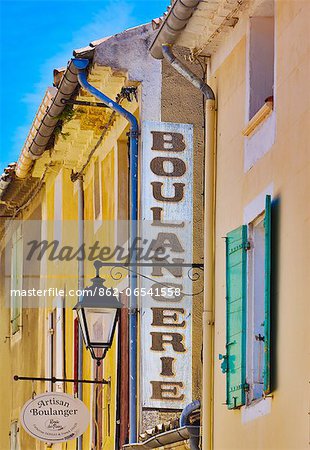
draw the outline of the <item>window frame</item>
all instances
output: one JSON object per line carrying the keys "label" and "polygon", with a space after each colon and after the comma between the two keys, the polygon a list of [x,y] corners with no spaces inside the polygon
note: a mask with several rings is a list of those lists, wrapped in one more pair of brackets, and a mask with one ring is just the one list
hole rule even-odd
{"label": "window frame", "polygon": [[54,232],[53,239],[59,241],[60,246],[63,239],[63,172],[61,169],[55,179],[54,186],[54,212],[53,234]]}
{"label": "window frame", "polygon": [[[241,367],[246,364],[246,372],[244,381],[240,381],[244,387],[241,400],[233,406],[229,403],[230,379],[230,372],[235,373],[230,366],[228,347],[229,343],[228,322],[232,320],[228,313],[228,306],[226,306],[226,355],[219,355],[219,359],[223,361],[221,365],[222,372],[226,374],[226,402],[229,409],[236,409],[243,405],[248,406],[266,397],[271,391],[270,372],[270,354],[271,350],[270,337],[271,313],[271,202],[270,187],[265,192],[261,193],[254,201],[250,203],[245,211],[245,224],[227,233],[226,242],[226,299],[233,298],[233,291],[230,291],[230,286],[228,266],[228,259],[229,251],[228,238],[243,228],[245,238],[242,242],[242,248],[246,249],[246,276],[239,271],[240,280],[234,280],[234,286],[241,282],[241,293],[245,302],[246,320],[241,327],[245,326],[246,341],[245,350],[242,355]],[[262,384],[261,395],[254,395],[255,382],[253,369],[255,353],[254,341],[256,329],[254,319],[255,306],[254,283],[255,242],[253,242],[253,230],[258,229],[263,225],[263,239],[259,238],[262,245],[258,260],[263,268],[263,274],[258,273],[258,279],[260,283],[264,280],[263,288],[258,292],[260,304],[258,318],[262,321],[263,331],[257,335],[264,341],[262,348],[262,365],[261,376]],[[238,250],[241,246],[239,245],[231,250]],[[264,203],[265,207],[261,208]]]}
{"label": "window frame", "polygon": [[[247,224],[249,245],[248,251],[247,278],[247,323],[246,366],[246,377],[249,388],[247,394],[247,399],[246,404],[248,405],[257,400],[263,397],[263,385],[261,396],[256,396],[254,391],[259,389],[259,384],[255,379],[258,375],[256,371],[255,360],[260,355],[255,344],[255,331],[257,319],[256,311],[258,309],[255,304],[256,297],[255,294],[255,273],[256,269],[255,265],[256,259],[255,247],[256,249],[255,234],[255,227],[257,230],[259,226],[264,225],[265,215],[265,209],[257,217]],[[261,297],[259,298],[260,306],[263,310],[262,316],[265,317],[265,232],[264,230],[263,241],[263,256],[262,260],[264,273],[263,272],[264,283]],[[262,379],[264,379],[264,355],[262,355],[263,365],[261,369],[262,375]],[[264,345],[262,344],[262,350],[264,353]]]}
{"label": "window frame", "polygon": [[[259,9],[252,11],[249,18],[246,36],[246,71],[245,75],[246,83],[245,108],[244,127],[242,131],[244,142],[244,173],[247,173],[265,154],[269,152],[275,142],[277,129],[276,122],[277,94],[276,78],[277,76],[277,62],[276,58],[277,52],[277,42],[276,38],[277,32],[277,18],[276,18],[274,1],[273,0],[265,5],[260,5]],[[251,57],[251,19],[262,17],[273,18],[273,82],[272,95],[270,92],[254,116],[250,115],[251,83],[250,77]]]}
{"label": "window frame", "polygon": [[[16,420],[12,420],[10,426],[10,450],[20,450],[20,431],[19,422],[16,418]],[[13,440],[14,438],[14,442]]]}
{"label": "window frame", "polygon": [[[102,192],[102,161],[97,157],[94,162],[93,164],[92,179],[93,201],[93,212],[94,228],[94,232],[95,232],[99,229],[102,224],[103,217]],[[96,214],[96,196],[98,193],[99,207],[99,211],[97,216]],[[96,171],[97,173],[96,166],[98,169],[98,182],[96,185]]]}
{"label": "window frame", "polygon": [[[11,290],[23,289],[23,244],[22,227],[20,224],[14,231],[12,235],[11,246]],[[10,333],[14,341],[15,340],[21,338],[22,328],[23,296],[18,296],[12,295],[12,292],[10,292]],[[14,314],[17,309],[19,311],[17,315]],[[21,254],[18,256],[18,248]],[[16,328],[13,326],[16,320]]]}

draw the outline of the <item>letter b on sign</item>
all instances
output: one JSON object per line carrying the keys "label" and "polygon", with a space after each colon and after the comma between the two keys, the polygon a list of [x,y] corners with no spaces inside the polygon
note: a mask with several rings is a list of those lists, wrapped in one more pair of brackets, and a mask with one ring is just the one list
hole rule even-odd
{"label": "letter b on sign", "polygon": [[152,150],[161,151],[171,151],[180,152],[184,151],[186,147],[183,134],[175,132],[170,132],[150,131],[153,137],[153,141]]}

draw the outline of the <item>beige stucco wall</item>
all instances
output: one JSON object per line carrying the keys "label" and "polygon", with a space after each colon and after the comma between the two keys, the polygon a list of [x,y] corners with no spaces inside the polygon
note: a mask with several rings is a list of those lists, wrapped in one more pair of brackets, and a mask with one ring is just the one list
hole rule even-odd
{"label": "beige stucco wall", "polygon": [[[245,174],[244,167],[244,138],[241,131],[245,126],[246,82],[246,35],[242,37],[228,56],[213,75],[210,83],[216,92],[218,113],[217,138],[216,248],[215,291],[214,413],[214,446],[215,450],[234,449],[307,449],[309,432],[308,412],[309,340],[309,302],[308,298],[310,246],[309,232],[310,206],[309,202],[310,180],[309,150],[307,125],[309,121],[309,3],[301,1],[276,1],[276,68],[275,91],[276,140],[272,148]],[[228,410],[225,404],[225,376],[221,372],[218,354],[225,353],[225,327],[226,323],[225,290],[225,242],[223,238],[228,232],[244,223],[244,210],[249,203],[269,186],[273,192],[272,197],[279,200],[279,225],[276,231],[278,244],[276,297],[272,300],[275,304],[275,319],[273,323],[273,342],[275,353],[272,363],[276,375],[273,398],[261,401],[269,412],[244,424],[244,410]]]}

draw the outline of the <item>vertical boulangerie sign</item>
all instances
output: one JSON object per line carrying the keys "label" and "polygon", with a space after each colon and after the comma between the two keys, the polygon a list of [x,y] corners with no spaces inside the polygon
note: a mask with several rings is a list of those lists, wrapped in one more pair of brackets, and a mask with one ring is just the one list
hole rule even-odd
{"label": "vertical boulangerie sign", "polygon": [[192,261],[193,191],[193,126],[189,124],[150,122],[143,122],[142,129],[141,185],[140,203],[141,207],[140,238],[153,247],[152,261],[143,261],[139,270],[142,275],[140,281],[141,337],[141,396],[143,408],[166,409],[183,409],[192,399],[192,282],[189,275]]}

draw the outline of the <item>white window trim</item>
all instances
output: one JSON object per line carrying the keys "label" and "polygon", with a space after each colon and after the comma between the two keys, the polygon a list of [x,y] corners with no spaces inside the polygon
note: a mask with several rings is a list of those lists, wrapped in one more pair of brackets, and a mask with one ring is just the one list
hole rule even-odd
{"label": "white window trim", "polygon": [[249,256],[247,259],[247,342],[246,351],[247,355],[246,360],[246,374],[247,382],[249,385],[249,390],[247,393],[247,404],[250,405],[258,399],[254,399],[254,361],[255,357],[254,350],[254,340],[255,326],[254,319],[255,315],[254,308],[254,282],[253,278],[254,272],[254,255],[253,250],[256,251],[253,247],[254,227],[262,223],[264,219],[265,211],[265,207],[254,220],[247,224],[248,230],[248,238],[251,244],[251,248],[249,250]]}
{"label": "white window trim", "polygon": [[244,210],[243,219],[243,223],[247,224],[254,221],[256,217],[258,217],[265,209],[265,204],[266,196],[269,195],[273,196],[274,187],[273,183],[271,183],[263,189],[254,199],[245,206]]}
{"label": "white window trim", "polygon": [[[53,364],[52,360],[53,353],[52,355],[53,347],[53,335],[55,331],[54,329],[53,318],[53,313],[49,312],[46,318],[46,344],[45,361],[45,365],[46,377],[49,378],[53,376],[52,371]],[[52,392],[53,390],[53,385],[51,381],[46,381],[45,384],[45,388],[47,392]]]}
{"label": "white window trim", "polygon": [[248,172],[256,163],[258,161],[271,149],[275,142],[276,138],[276,115],[275,111],[271,111],[273,112],[255,129],[251,135],[244,137],[244,173]]}
{"label": "white window trim", "polygon": [[[55,324],[54,326],[56,335],[55,344],[55,352],[57,356],[56,359],[55,370],[55,374],[56,378],[64,378],[64,299],[59,296],[54,299],[55,313]],[[64,382],[56,382],[55,385],[55,392],[64,392]]]}
{"label": "white window trim", "polygon": [[119,162],[118,159],[118,146],[117,144],[113,147],[112,151],[114,154],[114,189],[114,220],[117,221],[118,219],[118,178],[119,180],[118,171]]}
{"label": "white window trim", "polygon": [[253,401],[250,405],[242,406],[241,409],[241,420],[242,424],[246,424],[260,417],[267,415],[271,413],[272,401],[272,399],[268,397]]}
{"label": "white window trim", "polygon": [[[54,298],[53,305],[53,309],[48,314],[46,321],[46,353],[45,366],[46,376],[49,378],[53,376],[57,378],[64,378],[64,333],[63,335],[64,327],[64,299],[59,296]],[[52,385],[51,381],[46,381],[45,387],[47,391],[64,392],[64,382],[58,382]]]}
{"label": "white window trim", "polygon": [[102,195],[102,161],[98,156],[97,162],[98,160],[99,174],[99,190],[100,210],[99,215],[96,219],[95,214],[95,191],[94,186],[95,166],[95,162],[93,163],[92,168],[92,174],[93,200],[92,198],[93,204],[93,210],[94,234],[98,231],[102,224],[103,217],[102,210],[103,212]]}
{"label": "white window trim", "polygon": [[[18,420],[16,419],[17,420],[12,420],[10,424],[10,450],[20,450],[20,425]],[[16,428],[16,444],[13,449],[12,444],[12,438],[13,426],[17,427]]]}
{"label": "white window trim", "polygon": [[[12,328],[12,312],[13,304],[11,294],[10,296],[10,333],[11,337],[10,342],[10,346],[14,345],[22,339],[22,335],[23,309],[23,298],[21,295],[20,300],[20,313],[18,323],[18,329],[13,335]],[[21,272],[22,276],[20,288],[22,291],[23,287],[23,262],[21,259]],[[17,236],[16,235],[17,231],[20,230],[21,236],[22,241],[23,239],[21,228],[21,224],[15,231],[13,236]],[[11,252],[11,277],[13,276],[13,257]],[[16,289],[16,286],[13,286],[13,278],[11,278],[11,285],[10,283],[11,289]],[[15,241],[12,241],[12,249],[13,251],[13,246],[16,245],[17,240],[13,240]],[[16,238],[12,237],[12,240]]]}
{"label": "white window trim", "polygon": [[55,179],[54,186],[54,233],[53,240],[59,240],[60,247],[61,246],[63,235],[62,237],[63,232],[62,228],[63,224],[63,172],[61,169],[60,171]]}

